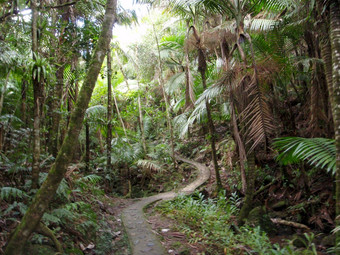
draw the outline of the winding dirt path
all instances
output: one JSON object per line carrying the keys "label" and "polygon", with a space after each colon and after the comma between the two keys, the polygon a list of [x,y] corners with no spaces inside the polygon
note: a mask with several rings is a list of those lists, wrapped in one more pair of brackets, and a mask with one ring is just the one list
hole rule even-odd
{"label": "winding dirt path", "polygon": [[132,250],[132,255],[162,255],[167,253],[163,247],[158,239],[152,231],[150,226],[147,222],[144,215],[143,209],[148,205],[159,200],[170,200],[174,198],[179,194],[191,194],[200,186],[209,179],[210,175],[210,171],[205,165],[177,156],[176,155],[176,159],[185,162],[194,166],[198,171],[198,175],[197,179],[188,185],[177,192],[171,191],[172,192],[161,193],[150,197],[144,198],[125,209],[122,213],[122,220],[126,230],[130,243]]}

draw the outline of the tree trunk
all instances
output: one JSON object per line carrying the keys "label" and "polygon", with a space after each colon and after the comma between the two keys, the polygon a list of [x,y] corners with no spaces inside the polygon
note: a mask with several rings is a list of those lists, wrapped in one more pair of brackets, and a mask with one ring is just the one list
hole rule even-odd
{"label": "tree trunk", "polygon": [[[42,109],[40,108],[41,104],[41,100],[42,88],[41,84],[42,80],[34,66],[32,73],[33,84],[34,98],[34,112],[33,135],[33,148],[32,171],[32,189],[37,189],[38,187],[39,174],[40,144],[40,112]],[[32,44],[33,60],[37,60],[36,59],[38,52],[37,24],[38,15],[37,6],[37,0],[31,0],[32,20]]]}
{"label": "tree trunk", "polygon": [[27,109],[26,101],[27,95],[27,82],[26,80],[22,80],[21,95],[21,118],[22,122],[26,124],[27,127],[27,117],[26,113]]}
{"label": "tree trunk", "polygon": [[234,104],[232,100],[231,101],[230,106],[231,110],[231,114],[233,129],[233,134],[238,148],[239,154],[240,169],[242,186],[242,191],[245,195],[247,188],[247,182],[245,170],[245,162],[247,161],[247,157],[244,144],[241,137],[237,123],[237,118],[235,112]]}
{"label": "tree trunk", "polygon": [[[336,220],[336,224],[339,228],[340,224],[340,161],[340,99],[340,1],[335,0],[330,3],[330,32],[332,55],[332,71],[333,75],[332,79],[333,87],[333,102],[334,104],[332,109],[335,129],[336,156]],[[336,231],[336,243],[339,244],[340,242],[340,231]],[[340,254],[338,250],[336,254]]]}
{"label": "tree trunk", "polygon": [[111,54],[111,50],[110,49],[107,53],[107,66],[108,90],[107,112],[107,123],[108,121],[107,128],[107,138],[106,142],[107,146],[107,169],[111,171],[111,151],[112,131],[112,87],[111,83],[112,75]]}
{"label": "tree trunk", "polygon": [[128,143],[129,143],[127,134],[124,122],[121,116],[120,111],[118,105],[118,103],[116,99],[114,91],[113,92],[112,97],[113,95],[114,102],[118,117],[121,123],[124,133],[124,134],[126,138]]}
{"label": "tree trunk", "polygon": [[72,159],[74,151],[74,145],[77,141],[82,125],[86,109],[91,98],[92,93],[112,36],[112,30],[116,15],[115,16],[117,0],[108,0],[101,33],[92,59],[90,63],[89,68],[79,95],[79,98],[76,104],[75,109],[72,113],[70,124],[66,135],[55,162],[51,168],[45,181],[37,193],[23,218],[10,239],[5,251],[4,255],[21,255],[25,244],[29,237],[40,221],[50,202],[54,196],[59,185],[63,178],[68,166]]}
{"label": "tree trunk", "polygon": [[[195,97],[193,89],[193,80],[192,75],[190,69],[190,63],[188,50],[188,46],[185,46],[185,69],[184,67],[185,75],[185,83],[186,87],[185,92],[185,108],[186,110],[194,107],[195,101]],[[189,21],[187,21],[187,28],[186,41],[188,41],[189,35],[190,30]]]}
{"label": "tree trunk", "polygon": [[90,155],[90,137],[89,124],[87,120],[86,119],[85,126],[85,144],[85,172],[88,173],[89,173],[89,169]]}
{"label": "tree trunk", "polygon": [[11,70],[12,69],[10,69],[7,74],[4,86],[3,85],[2,93],[0,99],[0,117],[2,113],[4,99],[7,88],[7,86]]}
{"label": "tree trunk", "polygon": [[59,66],[57,70],[56,71],[56,81],[57,79],[56,85],[54,89],[54,99],[52,103],[53,107],[52,111],[52,119],[50,141],[50,153],[55,157],[56,157],[58,152],[59,130],[59,125],[61,117],[60,109],[63,90],[64,76],[64,66]]}
{"label": "tree trunk", "polygon": [[138,102],[139,118],[139,122],[140,128],[142,139],[142,143],[143,149],[145,154],[147,154],[146,138],[145,137],[144,126],[143,115],[141,102],[140,93],[140,88],[139,83],[137,80],[138,88],[138,96],[137,100]]}
{"label": "tree trunk", "polygon": [[247,168],[247,187],[243,204],[239,214],[238,221],[240,225],[244,224],[244,222],[253,206],[252,201],[253,201],[255,184],[256,176],[255,155],[253,150],[249,156],[248,155]]}
{"label": "tree trunk", "polygon": [[[211,110],[209,101],[206,98],[205,102],[207,114],[208,122],[208,127],[210,136],[210,140],[212,153],[212,158],[215,172],[216,178],[217,189],[220,190],[222,187],[221,179],[220,175],[219,170],[217,159],[216,147],[215,143],[216,139],[215,134],[215,129],[211,113]],[[202,79],[202,83],[205,91],[207,87],[206,85],[206,81],[205,70],[200,70],[201,75]]]}

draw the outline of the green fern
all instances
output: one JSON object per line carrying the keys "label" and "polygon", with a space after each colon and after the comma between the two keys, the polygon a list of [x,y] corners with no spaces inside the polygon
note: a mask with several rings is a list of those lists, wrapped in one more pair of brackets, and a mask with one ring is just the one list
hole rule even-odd
{"label": "green fern", "polygon": [[275,149],[276,149],[281,153],[277,156],[277,160],[284,164],[284,165],[296,163],[302,160],[306,161],[310,164],[320,168],[325,168],[334,175],[336,170],[336,151],[335,142],[333,139],[319,138],[313,138],[291,137],[276,138],[273,144]]}
{"label": "green fern", "polygon": [[21,198],[27,197],[27,194],[23,191],[19,189],[11,187],[5,187],[1,188],[1,196],[0,194],[1,199],[5,200]]}
{"label": "green fern", "polygon": [[17,210],[23,215],[25,214],[27,209],[27,205],[23,204],[25,203],[14,201],[13,203],[9,205],[7,209],[4,211],[3,215],[9,215],[12,211]]}
{"label": "green fern", "polygon": [[52,215],[60,219],[62,222],[73,221],[77,216],[74,212],[73,210],[69,210],[65,208],[57,208],[52,211],[51,214]]}
{"label": "green fern", "polygon": [[60,218],[59,218],[52,214],[48,213],[44,213],[43,218],[42,216],[42,221],[43,221],[45,225],[49,225],[51,223],[60,224],[61,222]]}
{"label": "green fern", "polygon": [[102,180],[102,177],[99,176],[95,174],[90,174],[92,175],[88,175],[83,177],[78,180],[78,182],[89,183],[93,184],[93,185],[98,183],[98,182]]}

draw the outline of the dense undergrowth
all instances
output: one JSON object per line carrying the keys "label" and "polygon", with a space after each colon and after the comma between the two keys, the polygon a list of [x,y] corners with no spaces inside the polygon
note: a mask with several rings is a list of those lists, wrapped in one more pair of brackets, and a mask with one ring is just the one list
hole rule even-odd
{"label": "dense undergrowth", "polygon": [[[65,254],[113,254],[119,248],[127,246],[125,238],[120,229],[119,223],[112,212],[110,212],[110,208],[115,206],[114,201],[107,197],[102,188],[103,179],[101,176],[94,174],[85,175],[81,170],[80,165],[71,165],[59,188],[55,197],[48,210],[44,215],[41,222],[51,230],[54,236],[60,243],[64,250]],[[9,167],[1,177],[3,181],[7,185],[1,188],[0,213],[1,220],[0,225],[1,232],[0,237],[0,252],[2,250],[8,237],[22,215],[26,212],[28,204],[30,204],[36,190],[30,189],[30,182],[29,178],[25,178],[25,172],[13,172],[13,167]],[[56,247],[51,238],[44,233],[36,232],[32,237],[26,249],[26,254],[55,254],[55,250],[51,247]],[[47,173],[41,173],[39,181],[42,182],[46,177]],[[21,186],[17,182],[15,188],[13,182],[15,179],[20,182],[22,180]]]}
{"label": "dense undergrowth", "polygon": [[158,212],[174,220],[178,223],[173,228],[177,231],[185,233],[189,243],[194,244],[199,243],[204,246],[205,250],[202,254],[269,254],[275,255],[284,254],[314,254],[318,254],[314,240],[315,235],[306,233],[299,239],[303,247],[301,248],[294,247],[293,240],[286,240],[285,244],[281,245],[277,244],[272,244],[268,235],[258,226],[251,225],[237,226],[236,218],[239,212],[240,202],[240,198],[234,193],[227,199],[225,194],[220,194],[216,199],[206,198],[200,193],[197,192],[190,196],[186,196],[182,195],[171,201],[164,202],[156,208]]}

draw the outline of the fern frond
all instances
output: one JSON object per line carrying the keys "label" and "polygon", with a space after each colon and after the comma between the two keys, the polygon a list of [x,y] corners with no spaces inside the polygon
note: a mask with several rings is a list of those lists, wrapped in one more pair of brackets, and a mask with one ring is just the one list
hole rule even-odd
{"label": "fern frond", "polygon": [[2,187],[1,190],[0,196],[2,200],[8,200],[12,198],[14,199],[27,197],[27,194],[23,191],[19,189],[12,187]]}
{"label": "fern frond", "polygon": [[23,204],[25,203],[14,201],[13,203],[9,205],[7,209],[4,211],[3,215],[7,215],[9,214],[16,209],[18,209],[23,216],[26,213],[27,209],[27,205]]}
{"label": "fern frond", "polygon": [[54,215],[48,213],[44,213],[43,218],[42,216],[42,221],[43,221],[45,225],[49,225],[51,223],[60,224],[61,222],[60,218],[59,218]]}
{"label": "fern frond", "polygon": [[88,175],[83,177],[78,180],[80,182],[84,182],[94,184],[96,184],[102,180],[102,177],[99,176],[95,174],[90,174],[92,175]]}
{"label": "fern frond", "polygon": [[296,163],[300,161],[305,161],[310,164],[316,167],[321,168],[326,168],[326,170],[334,175],[336,170],[336,150],[335,143],[334,139],[318,138],[287,137],[276,138],[273,144],[275,149],[277,149],[280,153],[277,157],[278,161],[285,165],[290,164]]}

